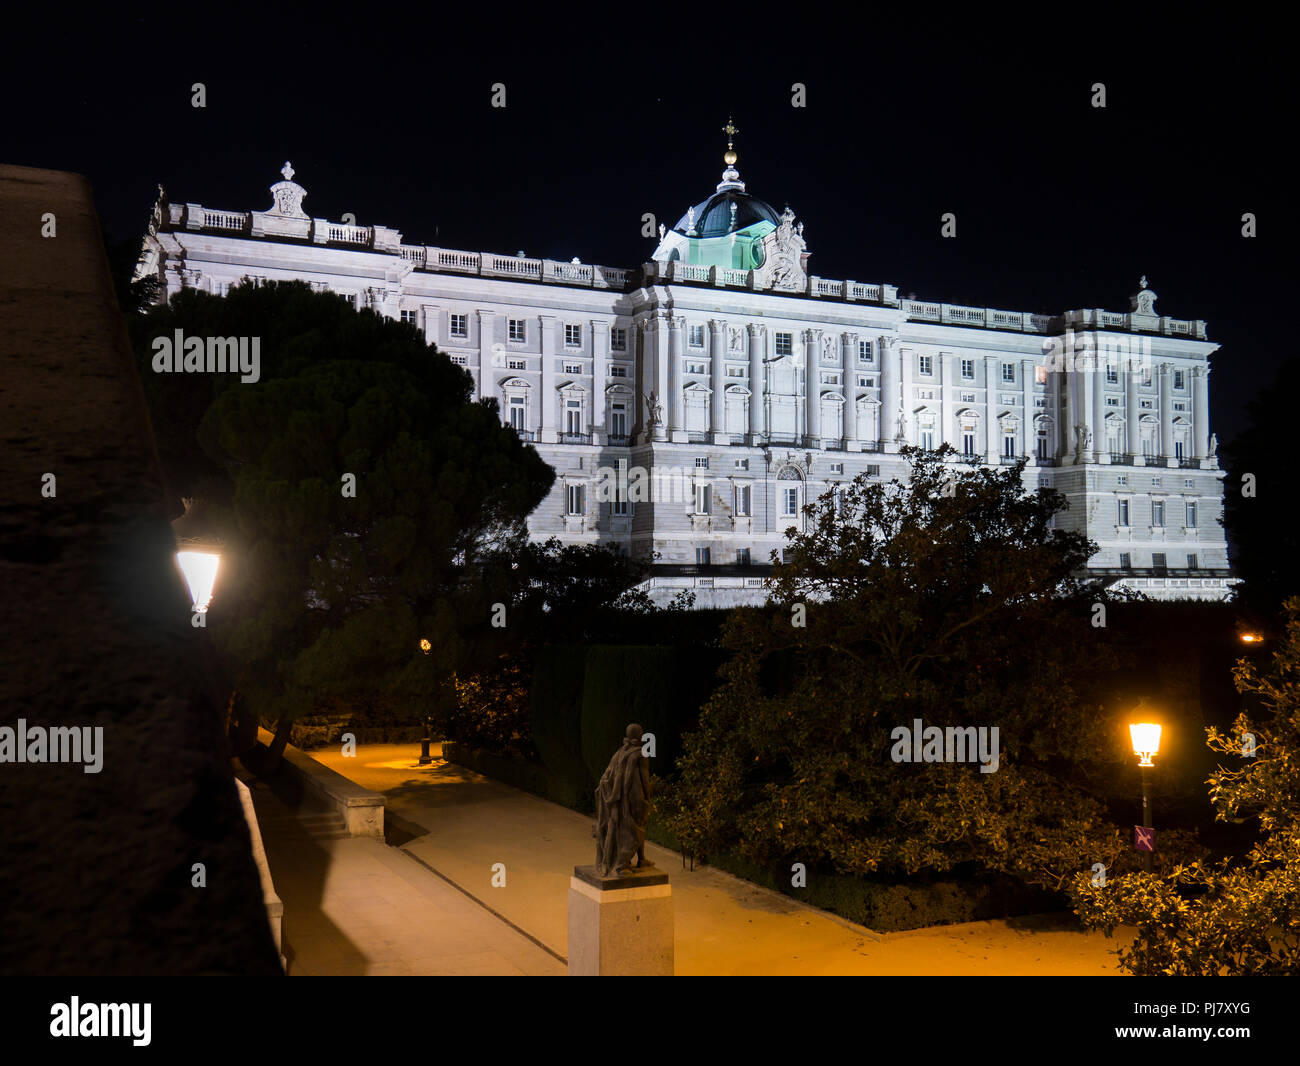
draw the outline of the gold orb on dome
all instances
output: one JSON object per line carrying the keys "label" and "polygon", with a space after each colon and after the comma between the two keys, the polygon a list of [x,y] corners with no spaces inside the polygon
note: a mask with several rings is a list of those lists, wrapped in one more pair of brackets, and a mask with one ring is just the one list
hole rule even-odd
{"label": "gold orb on dome", "polygon": [[729,165],[734,165],[738,159],[736,151],[729,150],[724,153],[724,161]]}

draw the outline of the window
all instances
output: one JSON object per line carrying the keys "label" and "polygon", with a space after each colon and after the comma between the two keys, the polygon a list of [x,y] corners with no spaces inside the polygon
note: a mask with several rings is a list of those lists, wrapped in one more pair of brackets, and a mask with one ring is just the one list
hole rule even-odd
{"label": "window", "polygon": [[736,513],[738,516],[747,517],[752,515],[752,487],[748,484],[737,486],[736,493]]}
{"label": "window", "polygon": [[452,355],[450,358],[453,363],[460,366],[468,366],[468,356],[464,355]]}
{"label": "window", "polygon": [[1159,487],[1162,483],[1162,479],[1159,477],[1152,477],[1151,481],[1152,487]]}
{"label": "window", "polygon": [[1036,455],[1039,460],[1049,458],[1048,451],[1048,436],[1045,428],[1041,428],[1037,431],[1036,438]]}
{"label": "window", "polygon": [[1165,553],[1153,553],[1152,558],[1152,564],[1155,569],[1163,569],[1167,566]]}
{"label": "window", "polygon": [[524,396],[511,396],[509,400],[509,420],[511,427],[518,431],[523,431],[526,427],[526,409]]}
{"label": "window", "polygon": [[1012,383],[1015,379],[1014,368],[1014,364],[1008,363],[1002,363],[1002,382]]}
{"label": "window", "polygon": [[796,487],[789,487],[782,490],[782,517],[792,517],[797,516],[799,508],[799,489]]}
{"label": "window", "polygon": [[707,373],[707,367],[705,363],[696,361],[687,361],[685,364],[685,370],[686,374],[703,375]]}
{"label": "window", "polygon": [[964,392],[960,394],[960,402],[968,402],[972,403],[975,402],[976,394],[972,392],[968,393]]}
{"label": "window", "polygon": [[1163,527],[1165,523],[1164,504],[1162,501],[1152,501],[1152,523],[1153,527]]}
{"label": "window", "polygon": [[737,470],[749,470],[749,460],[747,459],[739,459],[735,460],[734,468]]}
{"label": "window", "polygon": [[451,314],[449,318],[449,335],[455,337],[467,337],[468,333],[468,316],[464,314]]}
{"label": "window", "polygon": [[402,322],[410,323],[412,325],[418,326],[418,310],[400,310],[400,318]]}
{"label": "window", "polygon": [[1190,488],[1194,487],[1194,483],[1193,479],[1185,479],[1184,484],[1186,488]]}
{"label": "window", "polygon": [[751,553],[749,548],[741,548],[737,550],[737,556],[736,561],[738,566],[747,567],[751,565]]}
{"label": "window", "polygon": [[1117,524],[1122,527],[1129,526],[1129,502],[1126,498],[1118,500]]}
{"label": "window", "polygon": [[974,380],[974,358],[962,358],[961,363],[961,377],[965,380]]}
{"label": "window", "polygon": [[933,355],[921,354],[918,358],[919,374],[928,376],[933,374]]}
{"label": "window", "polygon": [[844,466],[842,462],[837,463],[832,463],[830,466],[831,473],[839,474],[843,474]]}
{"label": "window", "polygon": [[1187,556],[1187,568],[1193,570],[1198,569],[1199,566],[1198,555],[1194,553],[1189,553]]}
{"label": "window", "polygon": [[1109,396],[1105,398],[1107,407],[1113,407],[1118,408],[1120,404],[1119,397]]}
{"label": "window", "polygon": [[1105,379],[1107,384],[1118,384],[1118,369],[1116,365],[1112,364],[1108,364],[1105,371],[1106,375]]}
{"label": "window", "polygon": [[1190,529],[1197,527],[1197,505],[1195,501],[1187,501],[1185,505],[1185,526]]}
{"label": "window", "polygon": [[704,325],[691,325],[689,328],[689,344],[693,347],[704,347]]}
{"label": "window", "polygon": [[727,376],[734,378],[744,378],[746,374],[746,370],[744,366],[737,365],[727,366]]}
{"label": "window", "polygon": [[829,385],[833,385],[837,386],[841,384],[840,376],[837,372],[836,374],[822,374],[822,384]]}
{"label": "window", "polygon": [[974,455],[976,451],[976,436],[973,428],[964,428],[962,436],[963,453],[967,455]]}
{"label": "window", "polygon": [[1179,390],[1183,389],[1185,386],[1185,378],[1183,370],[1174,370],[1173,375],[1173,388]]}
{"label": "window", "polygon": [[568,485],[567,490],[567,514],[571,516],[579,516],[585,514],[585,485]]}
{"label": "window", "polygon": [[627,348],[627,330],[624,328],[615,328],[611,330],[611,351],[625,352]]}
{"label": "window", "polygon": [[1180,439],[1175,439],[1175,458],[1181,461],[1184,457],[1184,442]]}
{"label": "window", "polygon": [[627,415],[626,404],[622,402],[616,402],[611,405],[610,435],[619,436],[627,436]]}
{"label": "window", "polygon": [[917,399],[934,399],[934,389],[917,389],[915,390]]}
{"label": "window", "polygon": [[580,363],[572,363],[566,362],[564,365],[564,373],[569,374],[574,374],[579,375],[583,374],[583,365]]}
{"label": "window", "polygon": [[1035,408],[1039,408],[1040,409],[1046,406],[1044,397],[1035,397],[1034,404]]}
{"label": "window", "polygon": [[611,516],[622,517],[627,517],[629,513],[629,502],[623,495],[623,491],[621,486],[616,485],[614,491],[614,497],[610,502],[610,512]]}
{"label": "window", "polygon": [[1016,454],[1016,442],[1014,433],[1004,433],[1003,440],[1003,456],[1009,458],[1014,458]]}
{"label": "window", "polygon": [[356,294],[343,294],[343,298],[354,308],[357,306],[357,298]]}
{"label": "window", "polygon": [[926,425],[921,427],[919,444],[922,449],[927,451],[934,450],[934,430],[932,425]]}
{"label": "window", "polygon": [[1139,407],[1143,410],[1153,410],[1154,406],[1153,401],[1149,399],[1139,400]]}
{"label": "window", "polygon": [[527,362],[523,359],[511,359],[506,362],[509,370],[527,370]]}
{"label": "window", "polygon": [[628,368],[623,365],[613,365],[609,367],[609,377],[614,378],[627,378],[628,374]]}
{"label": "window", "polygon": [[1152,374],[1150,366],[1145,366],[1142,371],[1142,385],[1145,387],[1150,387],[1152,383]]}
{"label": "window", "polygon": [[696,457],[694,461],[694,465],[696,469],[709,469],[709,459],[706,457]]}
{"label": "window", "polygon": [[711,500],[712,496],[710,483],[697,483],[695,487],[695,514],[706,515],[711,514]]}
{"label": "window", "polygon": [[775,334],[774,347],[774,352],[776,356],[788,356],[792,354],[793,350],[793,334],[786,332],[778,332]]}
{"label": "window", "polygon": [[1047,381],[1047,367],[1039,365],[1035,367],[1035,383],[1041,385],[1045,385]]}
{"label": "window", "polygon": [[880,468],[879,464],[867,464],[865,473],[869,477],[880,477]]}
{"label": "window", "polygon": [[1121,569],[1128,570],[1132,568],[1130,553],[1121,553],[1119,557],[1119,565]]}
{"label": "window", "polygon": [[582,404],[580,400],[571,399],[566,401],[565,420],[566,428],[565,432],[574,434],[583,433]]}
{"label": "window", "polygon": [[1186,412],[1188,408],[1186,401],[1172,403],[1174,412]]}
{"label": "window", "polygon": [[516,319],[508,319],[508,340],[515,343],[523,343],[526,339],[526,325],[524,320]]}
{"label": "window", "polygon": [[1117,485],[1122,486],[1128,486],[1128,475],[1118,475],[1116,479]]}
{"label": "window", "polygon": [[565,324],[565,344],[569,347],[579,347],[581,344],[581,333],[582,329],[581,325],[577,325]]}
{"label": "window", "polygon": [[696,564],[702,566],[710,565],[711,552],[709,547],[696,547]]}
{"label": "window", "polygon": [[861,364],[869,365],[872,360],[872,341],[863,340],[858,342],[858,357]]}

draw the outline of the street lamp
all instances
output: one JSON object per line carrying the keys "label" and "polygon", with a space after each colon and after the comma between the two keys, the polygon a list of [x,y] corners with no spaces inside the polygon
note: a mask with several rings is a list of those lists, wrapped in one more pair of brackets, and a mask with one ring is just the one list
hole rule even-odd
{"label": "street lamp", "polygon": [[1152,869],[1152,855],[1154,848],[1154,829],[1152,823],[1150,777],[1146,770],[1153,768],[1153,757],[1159,750],[1162,728],[1159,724],[1147,722],[1129,724],[1134,753],[1140,756],[1139,764],[1142,781],[1143,803],[1142,812],[1143,828],[1149,831],[1147,835],[1135,830],[1140,847],[1144,842],[1144,871],[1150,873]]}
{"label": "street lamp", "polygon": [[193,611],[197,614],[206,613],[211,600],[221,552],[224,541],[216,535],[206,518],[203,501],[187,498],[182,500],[186,512],[171,523],[177,544],[177,560],[189,590]]}

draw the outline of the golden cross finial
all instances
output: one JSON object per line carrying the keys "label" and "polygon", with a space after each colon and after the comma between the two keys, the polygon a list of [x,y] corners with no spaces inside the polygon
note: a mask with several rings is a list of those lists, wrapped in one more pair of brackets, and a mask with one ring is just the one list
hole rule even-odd
{"label": "golden cross finial", "polygon": [[728,135],[728,149],[733,148],[733,143],[734,135],[740,132],[734,125],[730,116],[726,126],[721,130]]}

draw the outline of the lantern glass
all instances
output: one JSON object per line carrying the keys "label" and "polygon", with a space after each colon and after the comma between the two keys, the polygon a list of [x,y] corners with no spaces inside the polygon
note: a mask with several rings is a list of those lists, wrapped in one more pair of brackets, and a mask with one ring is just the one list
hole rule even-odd
{"label": "lantern glass", "polygon": [[177,559],[188,587],[195,612],[206,612],[211,599],[219,560],[219,554],[205,551],[184,550],[177,553]]}
{"label": "lantern glass", "polygon": [[1153,723],[1135,723],[1130,725],[1130,730],[1134,752],[1143,756],[1149,756],[1158,753],[1159,749],[1162,729],[1161,725]]}

